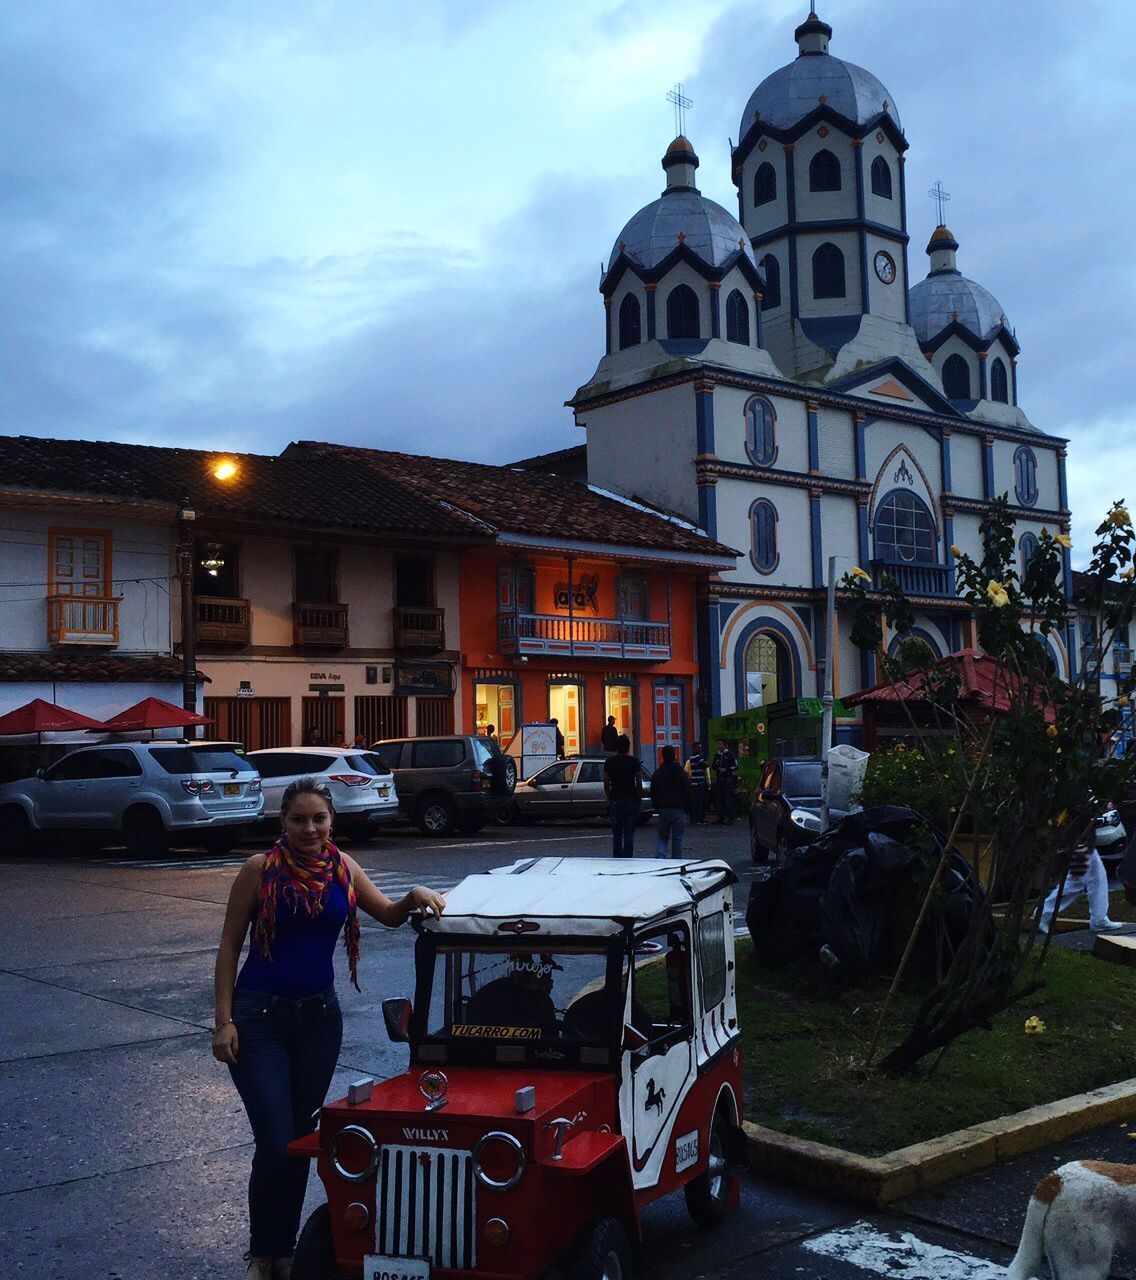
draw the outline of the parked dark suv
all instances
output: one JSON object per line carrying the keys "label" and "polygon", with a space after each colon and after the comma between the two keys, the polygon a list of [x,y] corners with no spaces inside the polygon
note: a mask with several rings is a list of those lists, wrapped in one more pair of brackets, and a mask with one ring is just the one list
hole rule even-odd
{"label": "parked dark suv", "polygon": [[449,735],[378,741],[370,747],[393,773],[401,812],[426,835],[445,836],[458,827],[467,834],[480,830],[490,816],[509,804],[516,781],[515,763],[502,753],[496,741],[477,735]]}

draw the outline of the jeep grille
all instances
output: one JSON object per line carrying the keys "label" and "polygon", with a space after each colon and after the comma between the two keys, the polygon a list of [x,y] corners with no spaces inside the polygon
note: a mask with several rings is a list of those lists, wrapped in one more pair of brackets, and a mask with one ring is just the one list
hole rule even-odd
{"label": "jeep grille", "polygon": [[475,1233],[476,1227],[476,1191],[470,1151],[450,1148],[383,1145],[378,1178],[378,1252],[396,1256],[429,1258],[434,1267],[472,1270],[476,1265]]}

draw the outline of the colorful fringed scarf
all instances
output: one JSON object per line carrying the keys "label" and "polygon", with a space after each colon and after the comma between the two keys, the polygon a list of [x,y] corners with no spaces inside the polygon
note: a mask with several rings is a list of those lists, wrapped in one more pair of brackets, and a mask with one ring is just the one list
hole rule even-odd
{"label": "colorful fringed scarf", "polygon": [[357,908],[357,897],[350,870],[335,845],[328,840],[319,854],[309,857],[297,854],[283,837],[268,851],[259,887],[257,921],[253,938],[265,959],[271,959],[271,945],[275,936],[277,903],[282,899],[295,910],[302,910],[310,917],[316,917],[322,912],[328,887],[334,877],[343,888],[347,899],[347,917],[344,928],[344,945],[347,953],[352,984],[359,990],[357,977],[360,931]]}

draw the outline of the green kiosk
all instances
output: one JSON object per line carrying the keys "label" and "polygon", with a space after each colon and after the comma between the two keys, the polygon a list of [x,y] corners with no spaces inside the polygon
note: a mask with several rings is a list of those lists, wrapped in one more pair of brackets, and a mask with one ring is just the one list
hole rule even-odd
{"label": "green kiosk", "polygon": [[[712,760],[719,739],[728,742],[739,759],[739,777],[750,794],[758,781],[763,762],[770,757],[819,757],[823,718],[823,707],[821,698],[802,697],[777,702],[764,706],[711,719],[709,723],[709,741],[706,745],[707,756]],[[856,710],[846,708],[838,698],[833,701],[834,724],[840,721],[855,725]]]}

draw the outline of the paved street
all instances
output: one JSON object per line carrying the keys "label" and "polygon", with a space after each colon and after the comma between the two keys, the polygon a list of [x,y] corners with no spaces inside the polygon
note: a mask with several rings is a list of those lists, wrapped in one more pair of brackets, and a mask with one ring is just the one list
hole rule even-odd
{"label": "paved street", "polygon": [[[52,1280],[223,1280],[240,1275],[245,1232],[244,1189],[251,1149],[245,1118],[227,1075],[210,1057],[211,967],[224,901],[240,858],[206,859],[192,854],[145,863],[111,852],[93,859],[59,854],[0,863],[4,907],[0,935],[0,1276]],[[713,1233],[695,1232],[678,1197],[651,1209],[638,1275],[666,1280],[697,1276],[807,1280],[885,1276],[987,1280],[1009,1259],[1030,1186],[1057,1161],[1079,1153],[1127,1159],[1133,1121],[907,1201],[889,1212],[869,1214],[819,1195],[746,1180],[742,1211]],[[466,872],[538,853],[584,855],[608,851],[606,829],[547,825],[432,843],[403,830],[352,850],[392,896],[416,880],[445,890]],[[406,1049],[388,1044],[377,1008],[382,997],[411,992],[411,935],[364,926],[360,995],[340,980],[346,1035],[333,1093],[357,1076],[402,1070]],[[745,830],[741,827],[695,829],[688,844],[692,853],[727,857],[746,874]],[[641,854],[653,845],[653,827],[638,835]],[[308,1199],[317,1204],[322,1190],[313,1178]]]}

